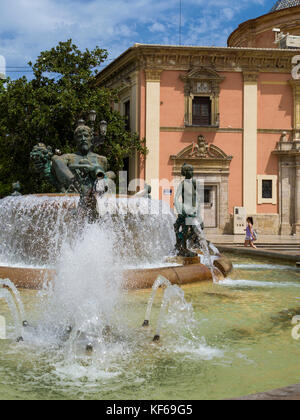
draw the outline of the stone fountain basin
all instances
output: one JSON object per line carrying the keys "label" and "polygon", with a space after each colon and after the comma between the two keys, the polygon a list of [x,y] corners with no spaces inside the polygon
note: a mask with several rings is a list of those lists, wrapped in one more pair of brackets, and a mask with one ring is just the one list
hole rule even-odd
{"label": "stone fountain basin", "polygon": [[[123,275],[124,279],[123,284],[123,288],[128,290],[133,289],[144,289],[151,288],[154,282],[159,275],[166,277],[172,284],[182,285],[187,284],[204,281],[212,281],[212,274],[208,267],[199,263],[194,264],[146,269],[131,269],[125,270]],[[14,283],[17,288],[41,290],[45,285],[50,284],[55,280],[56,271],[52,269],[28,268],[24,268],[4,266],[0,266],[0,278],[4,279],[8,278]],[[229,259],[224,256],[221,256],[213,263],[222,273],[225,278],[232,271],[232,264]]]}

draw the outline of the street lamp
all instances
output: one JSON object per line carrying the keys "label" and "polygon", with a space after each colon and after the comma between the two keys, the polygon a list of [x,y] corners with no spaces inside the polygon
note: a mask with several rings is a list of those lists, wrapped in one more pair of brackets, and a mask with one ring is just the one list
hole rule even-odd
{"label": "street lamp", "polygon": [[107,133],[107,122],[104,120],[103,119],[100,123],[100,132],[101,136],[104,136],[105,137]]}
{"label": "street lamp", "polygon": [[91,122],[92,128],[93,142],[94,146],[98,146],[104,143],[107,132],[107,122],[104,120],[101,121],[99,126],[100,134],[98,135],[96,134],[95,136],[94,132],[95,122],[97,118],[97,114],[95,110],[91,110],[89,113],[89,121]]}
{"label": "street lamp", "polygon": [[97,115],[96,111],[95,110],[91,110],[89,113],[89,121],[91,122],[92,130],[92,134],[94,138],[94,127]]}
{"label": "street lamp", "polygon": [[95,110],[91,110],[89,113],[89,118],[90,122],[94,125],[94,124],[96,120],[97,114]]}

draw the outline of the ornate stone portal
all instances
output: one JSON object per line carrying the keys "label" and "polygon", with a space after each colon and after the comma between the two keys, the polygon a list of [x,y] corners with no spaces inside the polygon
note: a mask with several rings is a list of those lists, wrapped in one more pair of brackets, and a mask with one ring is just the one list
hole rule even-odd
{"label": "ornate stone portal", "polygon": [[279,210],[281,230],[281,235],[289,235],[294,234],[300,237],[300,80],[290,80],[289,82],[293,90],[294,102],[293,132],[290,139],[286,131],[283,132],[276,148],[272,153],[278,156],[279,166]]}
{"label": "ornate stone portal", "polygon": [[230,164],[233,156],[229,156],[216,146],[212,144],[208,144],[203,135],[199,135],[198,140],[185,148],[176,155],[172,155],[170,159],[174,162],[173,171],[173,175],[176,183],[181,180],[181,168],[184,163],[192,165],[194,169],[194,177],[203,180],[204,186],[204,222],[205,228],[215,233],[225,233],[230,231],[230,221],[228,213],[228,178],[230,171]]}

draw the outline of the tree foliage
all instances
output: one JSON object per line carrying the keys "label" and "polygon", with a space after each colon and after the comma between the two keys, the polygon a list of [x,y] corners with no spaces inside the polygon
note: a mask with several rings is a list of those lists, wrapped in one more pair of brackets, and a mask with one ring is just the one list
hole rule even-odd
{"label": "tree foliage", "polygon": [[97,47],[93,50],[80,51],[69,39],[48,51],[41,52],[35,63],[29,63],[33,71],[33,78],[29,82],[25,77],[15,80],[0,81],[0,198],[11,193],[11,183],[18,180],[22,183],[22,194],[53,191],[52,187],[40,179],[34,171],[30,161],[30,152],[35,144],[42,142],[66,153],[76,150],[73,138],[73,133],[79,119],[83,118],[87,122],[89,111],[93,109],[97,112],[97,119],[95,125],[95,132],[104,118],[108,124],[108,130],[105,144],[95,151],[107,156],[111,170],[118,172],[123,166],[123,160],[135,152],[146,154],[144,142],[135,134],[127,132],[125,119],[117,112],[112,109],[112,103],[118,100],[118,92],[100,88],[95,85],[95,76],[101,63],[107,58],[107,52]]}

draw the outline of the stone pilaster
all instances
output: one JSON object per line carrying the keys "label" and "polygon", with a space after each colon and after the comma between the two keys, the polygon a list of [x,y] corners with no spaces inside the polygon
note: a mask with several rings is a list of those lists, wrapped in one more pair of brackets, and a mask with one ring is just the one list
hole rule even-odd
{"label": "stone pilaster", "polygon": [[291,169],[289,161],[283,158],[280,160],[279,177],[279,191],[280,213],[280,231],[281,235],[289,235],[292,233],[291,218],[291,186],[290,177],[291,173]]}
{"label": "stone pilaster", "polygon": [[257,123],[258,105],[257,101],[258,83],[258,72],[252,71],[243,72],[244,78],[244,121],[243,152],[243,204],[246,209],[248,214],[256,214],[257,210]]}
{"label": "stone pilaster", "polygon": [[146,182],[152,186],[152,192],[151,194],[154,199],[159,199],[159,173],[160,151],[160,82],[161,70],[149,69],[145,70],[146,78],[146,145],[148,149],[148,153],[146,157]]}
{"label": "stone pilaster", "polygon": [[300,80],[290,80],[289,82],[292,87],[293,90],[294,106],[293,129],[293,136],[294,140],[300,140]]}
{"label": "stone pilaster", "polygon": [[[139,72],[135,71],[131,76],[131,127],[133,132],[139,132],[139,105],[140,107],[139,100]],[[132,156],[129,161],[130,169],[130,180],[139,178],[138,171],[138,155],[135,151],[134,156]],[[132,187],[137,189],[137,184]]]}
{"label": "stone pilaster", "polygon": [[300,156],[295,158],[295,162],[296,166],[295,171],[295,199],[295,217],[294,232],[297,236],[299,235],[300,237]]}

